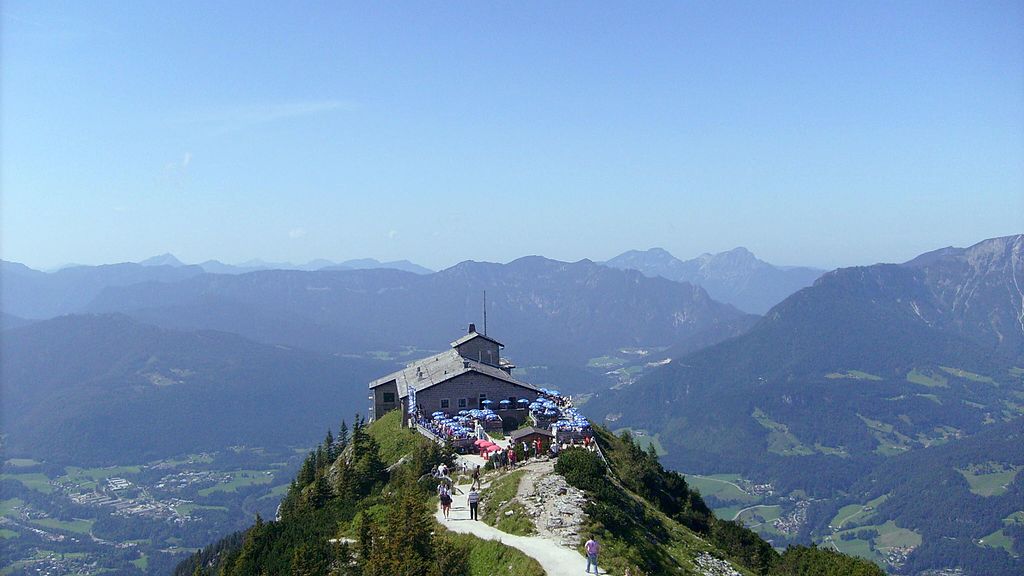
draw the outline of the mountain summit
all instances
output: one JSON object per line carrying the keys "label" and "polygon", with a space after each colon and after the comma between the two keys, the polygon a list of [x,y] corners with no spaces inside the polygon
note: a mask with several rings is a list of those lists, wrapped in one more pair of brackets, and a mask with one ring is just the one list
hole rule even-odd
{"label": "mountain summit", "polygon": [[604,263],[609,267],[637,270],[647,276],[660,276],[670,280],[692,283],[703,287],[714,299],[731,304],[746,312],[762,314],[794,292],[812,284],[824,271],[818,269],[799,267],[779,267],[760,260],[746,248],[738,247],[731,250],[715,254],[706,253],[687,261],[680,260],[662,248],[652,248],[646,251],[630,250]]}

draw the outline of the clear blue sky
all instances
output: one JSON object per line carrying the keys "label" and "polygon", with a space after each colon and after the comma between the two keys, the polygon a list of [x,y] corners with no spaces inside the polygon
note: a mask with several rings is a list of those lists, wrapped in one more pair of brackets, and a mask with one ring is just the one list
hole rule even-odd
{"label": "clear blue sky", "polygon": [[627,249],[661,246],[683,258],[744,245],[769,262],[831,267],[907,259],[925,250],[1024,231],[1024,5],[1020,2],[673,2],[377,3],[43,2],[6,0],[2,9],[2,166],[2,257],[38,267],[137,260],[169,250],[186,262],[375,257],[406,258],[437,269],[465,259],[505,261],[531,253],[567,260],[607,258]]}

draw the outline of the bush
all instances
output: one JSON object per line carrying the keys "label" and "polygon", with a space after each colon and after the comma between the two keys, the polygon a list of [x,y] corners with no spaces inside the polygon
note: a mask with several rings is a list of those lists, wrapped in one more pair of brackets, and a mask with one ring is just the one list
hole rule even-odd
{"label": "bush", "polygon": [[605,472],[605,464],[597,454],[581,448],[571,448],[562,452],[555,465],[554,469],[556,473],[563,476],[569,484],[580,489],[595,492],[599,491],[605,484],[604,476]]}

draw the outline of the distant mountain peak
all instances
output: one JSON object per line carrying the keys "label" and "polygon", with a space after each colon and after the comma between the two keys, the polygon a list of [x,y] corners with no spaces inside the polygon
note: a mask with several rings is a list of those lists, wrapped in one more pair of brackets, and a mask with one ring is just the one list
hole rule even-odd
{"label": "distant mountain peak", "polygon": [[630,250],[604,263],[610,267],[636,270],[647,276],[660,276],[670,280],[695,284],[704,288],[714,299],[731,304],[744,311],[762,314],[794,292],[810,285],[824,271],[807,268],[786,268],[774,266],[759,259],[745,247],[740,246],[727,251],[713,254],[705,253],[693,259],[685,261],[680,260],[661,248],[652,248],[646,251]]}
{"label": "distant mountain peak", "polygon": [[186,265],[170,253],[159,254],[141,261],[139,264],[143,266],[162,266],[181,267]]}

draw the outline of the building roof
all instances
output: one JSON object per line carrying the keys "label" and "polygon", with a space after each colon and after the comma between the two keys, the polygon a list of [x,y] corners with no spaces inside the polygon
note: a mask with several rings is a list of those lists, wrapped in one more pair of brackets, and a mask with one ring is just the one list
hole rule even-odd
{"label": "building roof", "polygon": [[500,347],[504,347],[504,345],[496,340],[473,330],[457,340],[451,343],[451,347],[455,348],[476,338],[482,338],[495,344]]}
{"label": "building roof", "polygon": [[512,431],[509,435],[512,441],[517,441],[522,438],[528,436],[535,434],[539,434],[551,437],[555,437],[549,430],[530,426],[532,427],[528,427],[519,429]]}
{"label": "building roof", "polygon": [[417,392],[433,387],[465,373],[472,372],[488,376],[539,393],[539,389],[528,383],[517,380],[500,368],[461,357],[455,348],[439,354],[410,363],[403,369],[372,381],[369,386],[371,389],[395,381],[400,399],[408,396],[408,386],[413,386]]}

